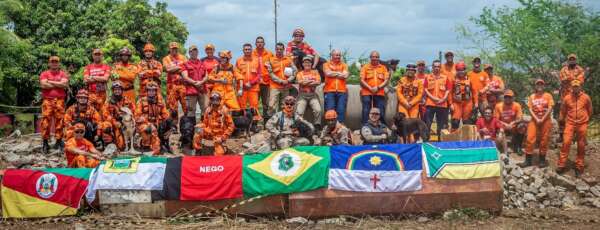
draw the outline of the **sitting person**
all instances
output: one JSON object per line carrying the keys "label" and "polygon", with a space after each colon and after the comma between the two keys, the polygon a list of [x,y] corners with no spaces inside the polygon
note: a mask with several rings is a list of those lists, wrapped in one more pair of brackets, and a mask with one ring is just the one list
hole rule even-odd
{"label": "sitting person", "polygon": [[338,116],[336,111],[332,109],[333,110],[328,110],[325,114],[325,124],[324,128],[321,133],[320,137],[321,141],[321,145],[325,145],[329,146],[336,145],[351,145],[352,142],[351,131],[341,123],[337,121]]}
{"label": "sitting person", "polygon": [[202,140],[212,140],[214,145],[214,156],[221,156],[225,154],[226,148],[222,145],[234,131],[234,126],[233,119],[225,105],[221,103],[221,95],[217,92],[212,92],[210,99],[210,105],[204,114],[203,114],[201,123],[195,126],[195,132],[193,142],[193,146],[196,151],[196,154],[200,153],[202,146]]}
{"label": "sitting person", "polygon": [[381,113],[379,109],[375,107],[372,107],[369,113],[369,119],[365,125],[361,129],[360,133],[363,140],[363,145],[384,144],[390,142],[389,140],[392,136],[392,131],[380,120]]}
{"label": "sitting person", "polygon": [[82,123],[78,123],[73,126],[73,137],[68,140],[65,146],[65,156],[67,160],[67,167],[74,168],[93,168],[99,165],[100,161],[104,159],[102,155],[94,146],[91,142],[84,138],[85,131],[85,127]]}
{"label": "sitting person", "polygon": [[493,116],[493,109],[487,106],[484,110],[483,117],[479,117],[476,122],[476,126],[481,139],[487,140],[491,140],[496,141],[496,146],[502,146],[504,132],[501,124],[499,120]]}
{"label": "sitting person", "polygon": [[310,140],[306,137],[302,137],[298,131],[294,127],[296,122],[301,122],[313,132],[314,128],[312,124],[306,121],[300,116],[296,114],[294,110],[296,103],[296,99],[291,96],[287,96],[284,100],[283,110],[276,113],[267,121],[266,128],[275,142],[277,148],[282,149],[298,145],[310,145]]}
{"label": "sitting person", "polygon": [[160,139],[158,135],[158,129],[152,123],[148,122],[144,116],[142,116],[137,118],[136,123],[136,132],[137,132],[136,136],[139,136],[139,151],[146,153],[150,153],[153,155],[160,155]]}

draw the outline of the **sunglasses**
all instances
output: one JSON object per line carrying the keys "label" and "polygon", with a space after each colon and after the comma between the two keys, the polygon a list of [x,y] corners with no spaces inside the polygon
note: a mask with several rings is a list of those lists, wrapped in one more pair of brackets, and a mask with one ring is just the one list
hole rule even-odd
{"label": "sunglasses", "polygon": [[370,113],[370,115],[380,115],[380,113]]}
{"label": "sunglasses", "polygon": [[78,134],[82,134],[86,132],[82,130],[81,130],[76,130],[75,133]]}
{"label": "sunglasses", "polygon": [[295,104],[293,103],[285,103],[285,105],[293,106]]}

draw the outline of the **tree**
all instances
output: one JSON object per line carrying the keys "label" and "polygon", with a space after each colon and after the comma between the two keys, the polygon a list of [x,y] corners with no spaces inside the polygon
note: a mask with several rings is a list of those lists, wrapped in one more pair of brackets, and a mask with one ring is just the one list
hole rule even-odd
{"label": "tree", "polygon": [[[530,87],[534,78],[541,78],[550,83],[556,94],[558,89],[558,72],[569,53],[577,53],[579,64],[589,68],[584,86],[587,92],[591,95],[596,106],[600,103],[600,90],[598,86],[600,74],[600,51],[600,18],[598,12],[588,10],[582,5],[553,0],[519,0],[520,6],[515,8],[504,7],[496,8],[485,7],[480,15],[469,20],[481,31],[470,31],[467,26],[460,26],[458,30],[462,38],[470,41],[483,59],[488,60],[496,66],[495,70],[505,77],[509,87],[518,92],[531,92]],[[517,95],[521,98],[525,97],[524,93]]]}

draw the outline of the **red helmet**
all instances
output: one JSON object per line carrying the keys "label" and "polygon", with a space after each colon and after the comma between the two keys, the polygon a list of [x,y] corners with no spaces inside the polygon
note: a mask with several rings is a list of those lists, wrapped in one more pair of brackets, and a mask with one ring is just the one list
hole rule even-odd
{"label": "red helmet", "polygon": [[455,66],[455,69],[458,71],[464,71],[466,68],[466,66],[464,62],[462,61],[458,62]]}

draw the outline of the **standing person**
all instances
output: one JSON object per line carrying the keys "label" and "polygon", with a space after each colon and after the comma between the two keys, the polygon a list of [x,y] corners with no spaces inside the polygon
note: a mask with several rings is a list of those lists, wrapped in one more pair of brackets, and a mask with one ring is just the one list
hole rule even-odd
{"label": "standing person", "polygon": [[259,101],[259,93],[260,89],[259,86],[260,78],[258,74],[258,69],[260,68],[256,59],[252,55],[252,45],[248,43],[243,45],[243,56],[237,59],[235,67],[236,79],[239,83],[237,86],[238,101],[242,109],[252,114],[254,121],[251,128],[253,132],[257,132],[256,124],[262,119],[258,109]]}
{"label": "standing person", "polygon": [[219,51],[219,59],[220,64],[212,69],[209,75],[209,82],[212,83],[212,92],[217,92],[222,96],[222,101],[232,113],[239,113],[240,109],[236,95],[234,87],[236,80],[234,74],[234,68],[232,64],[230,64],[231,56],[231,52],[227,50]]}
{"label": "standing person", "polygon": [[389,82],[390,75],[385,65],[380,63],[380,54],[376,51],[372,51],[370,54],[370,62],[362,66],[360,73],[361,94],[362,112],[362,124],[366,124],[369,116],[369,111],[376,106],[383,115],[379,117],[383,123],[384,122],[385,112],[385,93],[384,88]]}
{"label": "standing person", "polygon": [[419,80],[415,78],[416,69],[416,65],[412,64],[408,64],[406,68],[405,76],[401,78],[396,88],[397,95],[398,99],[398,112],[404,114],[406,118],[418,118],[419,114],[419,104],[422,100],[423,94],[423,81]]}
{"label": "standing person", "polygon": [[303,69],[297,73],[296,79],[299,85],[299,93],[297,105],[296,112],[298,116],[303,117],[307,105],[309,105],[313,112],[314,119],[313,123],[316,130],[319,131],[321,130],[321,115],[322,111],[318,96],[316,93],[316,88],[321,82],[319,74],[317,70],[312,69],[312,56],[305,56],[302,61]]}
{"label": "standing person", "polygon": [[495,74],[493,70],[494,67],[490,64],[484,64],[484,70],[488,76],[487,88],[486,86],[483,90],[484,95],[483,96],[484,98],[480,97],[480,104],[484,103],[484,106],[489,106],[493,108],[497,102],[501,101],[503,95],[505,91],[505,86],[503,81],[501,77]]}
{"label": "standing person", "polygon": [[455,74],[456,76],[456,72],[454,60],[454,55],[453,51],[446,51],[444,56],[446,61],[441,67],[441,74],[447,76],[451,83],[454,79]]}
{"label": "standing person", "polygon": [[303,29],[299,28],[295,28],[293,32],[292,37],[293,39],[287,45],[286,50],[286,54],[292,56],[295,49],[302,51],[305,55],[309,55],[313,56],[313,58],[312,69],[316,69],[319,61],[320,56],[319,55],[308,43],[304,41],[305,34]]}
{"label": "standing person", "polygon": [[186,104],[186,89],[183,83],[183,78],[187,76],[188,73],[184,65],[187,60],[185,56],[179,53],[179,46],[177,42],[170,42],[169,45],[169,55],[165,56],[162,60],[163,65],[167,74],[167,108],[170,110],[172,118],[176,120],[178,119],[178,102],[180,103],[184,114],[187,114],[188,108]]}
{"label": "standing person", "polygon": [[111,74],[111,67],[103,63],[103,53],[101,49],[96,48],[92,50],[92,57],[93,63],[90,64],[84,67],[83,79],[89,93],[89,100],[90,104],[95,110],[99,111],[106,100],[106,84]]}
{"label": "standing person", "polygon": [[188,107],[186,117],[195,117],[196,107],[198,103],[203,114],[208,106],[208,99],[206,83],[208,79],[208,77],[203,67],[203,63],[198,58],[198,54],[199,54],[197,46],[193,45],[189,48],[190,59],[184,63],[184,67],[188,74],[183,76],[183,80],[185,84],[186,90],[186,103]]}
{"label": "standing person", "polygon": [[256,61],[258,66],[257,73],[260,79],[259,83],[259,98],[261,102],[262,106],[262,115],[264,119],[262,124],[265,124],[268,119],[269,103],[270,80],[270,76],[267,69],[266,65],[273,56],[272,52],[266,49],[265,48],[265,42],[263,36],[258,36],[255,40],[255,48],[252,52],[252,56]]}
{"label": "standing person", "polygon": [[[144,54],[144,58],[140,61],[139,66],[139,71],[138,75],[139,81],[139,86],[138,97],[141,98],[146,95],[147,89],[146,91],[146,86],[149,82],[153,82],[157,84],[160,89],[161,83],[160,78],[162,74],[163,67],[161,63],[155,59],[154,55],[155,51],[155,47],[151,43],[147,43],[143,49]],[[162,99],[160,92],[157,96]]]}
{"label": "standing person", "polygon": [[369,110],[369,119],[367,123],[362,126],[360,133],[363,140],[363,145],[368,145],[383,144],[387,143],[387,141],[392,134],[392,131],[386,126],[384,122],[382,122],[380,118],[382,114],[378,108],[374,107]]}
{"label": "standing person", "polygon": [[134,89],[134,85],[135,79],[139,71],[139,67],[137,65],[130,63],[131,51],[127,47],[123,47],[119,52],[120,61],[115,64],[113,69],[114,73],[118,78],[119,81],[121,81],[123,89],[123,96],[131,102],[135,103],[136,99],[136,94]]}
{"label": "standing person", "polygon": [[[510,89],[505,91],[504,96],[503,102],[497,103],[494,110],[494,115],[500,122],[505,133],[512,136],[511,145],[512,143],[511,150],[521,156],[521,148],[523,140],[525,136],[526,126],[522,119],[523,119],[523,114],[521,105],[517,102],[514,102],[514,92]],[[505,140],[502,144],[504,153],[508,153],[508,146]]]}
{"label": "standing person", "polygon": [[571,81],[571,93],[565,96],[561,105],[559,120],[564,123],[565,123],[564,138],[556,171],[558,173],[563,173],[566,169],[566,161],[567,161],[574,134],[576,134],[577,150],[577,155],[575,163],[576,167],[575,174],[577,178],[582,175],[584,171],[584,161],[587,130],[590,118],[593,113],[591,99],[586,93],[582,92],[581,85],[581,81],[576,79]]}
{"label": "standing person", "polygon": [[230,137],[234,130],[233,118],[226,108],[221,102],[221,95],[217,92],[213,92],[210,97],[210,107],[208,107],[206,112],[203,114],[201,123],[197,125],[193,140],[193,146],[196,151],[196,154],[199,154],[202,148],[202,140],[212,140],[214,145],[214,156],[221,156],[225,154],[227,149],[224,145],[224,142]]}
{"label": "standing person", "polygon": [[535,81],[535,93],[528,98],[528,103],[529,111],[531,115],[531,119],[528,125],[527,132],[526,147],[525,151],[526,157],[524,162],[517,164],[521,167],[527,167],[532,165],[532,158],[534,147],[539,134],[540,138],[539,143],[539,167],[543,168],[547,166],[546,157],[552,125],[550,114],[551,114],[554,103],[552,95],[544,91],[545,82],[541,79]]}
{"label": "standing person", "polygon": [[[201,57],[202,66],[205,72],[205,76],[208,76],[213,70],[215,68],[219,65],[220,62],[219,57],[215,56],[215,48],[213,44],[209,43],[205,45],[205,52],[206,56],[202,58]],[[209,93],[212,89],[213,85],[210,81],[206,83],[207,92],[208,91]]]}
{"label": "standing person", "polygon": [[471,82],[473,92],[475,101],[474,102],[476,111],[475,112],[476,115],[478,111],[479,112],[483,113],[484,105],[486,103],[480,103],[480,101],[485,101],[486,99],[488,88],[488,83],[490,82],[490,78],[487,73],[481,69],[481,60],[479,57],[475,57],[472,62],[473,69],[467,73],[467,77]]}
{"label": "standing person", "polygon": [[102,155],[94,146],[94,144],[84,138],[84,134],[86,133],[86,127],[81,123],[76,123],[73,127],[74,136],[67,141],[65,148],[65,157],[67,161],[67,166],[70,168],[94,168],[99,165],[100,161],[105,159]]}
{"label": "standing person", "polygon": [[[428,77],[430,75],[426,73],[426,63],[424,60],[420,60],[416,62],[417,66],[417,71],[415,75],[416,79],[422,82],[423,86],[425,81]],[[426,122],[426,116],[425,118],[426,108],[425,104],[426,100],[426,97],[424,93],[423,94],[421,100],[419,103],[419,117],[422,121]]]}
{"label": "standing person", "polygon": [[348,95],[347,90],[346,81],[349,76],[348,68],[346,64],[342,62],[342,56],[341,51],[335,49],[331,51],[331,60],[324,64],[325,84],[323,89],[324,93],[324,106],[326,111],[331,110],[336,110],[338,121],[343,123],[345,121],[345,117]]}
{"label": "standing person", "polygon": [[[574,54],[569,54],[567,58],[567,65],[563,67],[560,71],[559,77],[560,83],[560,96],[561,102],[565,97],[571,93],[571,82],[574,80],[579,80],[580,83],[583,84],[585,80],[585,71],[582,67],[577,64],[577,56]],[[559,122],[559,142],[562,141],[563,133],[565,127],[565,123]]]}
{"label": "standing person", "polygon": [[57,56],[51,56],[48,63],[49,69],[40,74],[40,86],[42,90],[42,118],[40,126],[42,139],[43,139],[42,151],[44,154],[48,154],[50,149],[49,144],[50,135],[52,130],[52,124],[54,120],[54,137],[56,141],[54,147],[62,152],[64,147],[63,136],[63,119],[65,112],[65,106],[66,90],[69,86],[68,84],[69,78],[68,74],[60,68],[60,58]]}
{"label": "standing person", "polygon": [[433,121],[434,115],[436,119],[438,140],[440,140],[441,130],[446,128],[448,124],[449,102],[449,95],[452,88],[452,83],[445,75],[441,74],[441,62],[437,60],[432,63],[432,74],[427,77],[424,83],[426,102],[426,114],[425,114],[428,130],[431,130],[431,126]]}
{"label": "standing person", "polygon": [[462,61],[456,64],[456,76],[452,85],[453,85],[451,93],[452,95],[452,114],[451,127],[452,131],[457,130],[462,122],[462,124],[473,124],[471,117],[473,112],[473,108],[478,108],[478,94],[473,87],[472,82],[467,76],[465,72],[465,65]]}
{"label": "standing person", "polygon": [[276,53],[267,63],[267,69],[270,75],[269,110],[268,116],[270,117],[276,112],[281,110],[284,98],[290,94],[291,83],[295,78],[295,74],[297,70],[296,66],[294,65],[291,57],[284,55],[285,47],[284,43],[277,43],[275,49]]}

